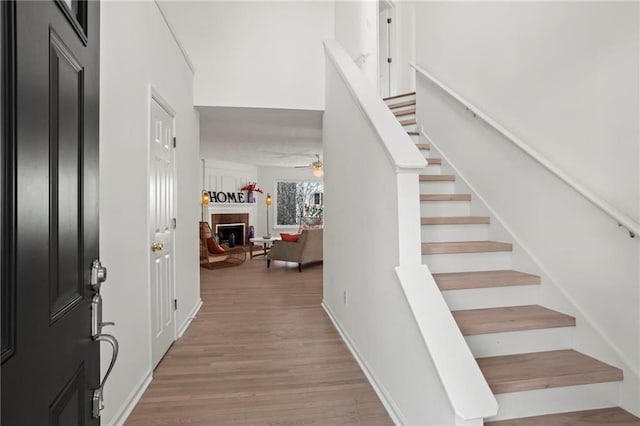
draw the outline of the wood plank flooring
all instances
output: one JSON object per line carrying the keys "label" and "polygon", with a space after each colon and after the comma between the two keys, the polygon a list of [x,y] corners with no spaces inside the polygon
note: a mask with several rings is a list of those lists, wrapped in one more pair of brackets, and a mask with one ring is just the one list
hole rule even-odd
{"label": "wood plank flooring", "polygon": [[391,421],[378,398],[320,305],[322,297],[322,264],[307,265],[301,273],[297,272],[297,264],[273,262],[268,271],[264,258],[248,259],[242,266],[210,271],[201,268],[201,291],[203,306],[184,336],[174,344],[155,371],[153,381],[127,421],[125,425],[309,425],[392,425]]}

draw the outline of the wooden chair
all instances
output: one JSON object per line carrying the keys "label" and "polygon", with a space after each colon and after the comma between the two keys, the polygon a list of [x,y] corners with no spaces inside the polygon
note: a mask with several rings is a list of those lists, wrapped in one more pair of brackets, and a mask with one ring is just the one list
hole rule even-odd
{"label": "wooden chair", "polygon": [[207,239],[208,240],[214,237],[208,222],[200,222],[200,266],[209,269],[215,269],[227,267],[238,266],[245,262],[247,255],[246,250],[242,247],[229,248],[223,245],[221,246],[225,251],[222,253],[213,253],[209,251]]}

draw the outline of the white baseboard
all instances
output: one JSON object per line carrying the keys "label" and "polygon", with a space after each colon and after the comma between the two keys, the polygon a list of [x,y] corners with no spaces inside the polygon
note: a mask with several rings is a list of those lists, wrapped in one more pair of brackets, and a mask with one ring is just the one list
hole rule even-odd
{"label": "white baseboard", "polygon": [[340,325],[328,306],[323,301],[321,305],[325,311],[343,340],[347,346],[382,403],[395,425],[406,425],[407,423],[399,409],[382,384],[377,378],[375,374],[361,357],[352,341]]}
{"label": "white baseboard", "polygon": [[141,380],[125,400],[123,404],[117,412],[113,419],[107,423],[110,426],[122,426],[133,410],[152,380],[152,370],[149,370],[142,378]]}
{"label": "white baseboard", "polygon": [[194,318],[195,318],[203,303],[199,297],[196,303],[184,322],[179,328],[177,332],[177,339],[181,338],[191,323]]}

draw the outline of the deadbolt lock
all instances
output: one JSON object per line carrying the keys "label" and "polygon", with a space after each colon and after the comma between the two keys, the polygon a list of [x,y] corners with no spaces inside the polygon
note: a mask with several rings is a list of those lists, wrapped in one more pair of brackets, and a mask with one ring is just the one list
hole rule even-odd
{"label": "deadbolt lock", "polygon": [[151,248],[152,252],[154,252],[159,251],[163,249],[164,245],[163,243],[152,243]]}

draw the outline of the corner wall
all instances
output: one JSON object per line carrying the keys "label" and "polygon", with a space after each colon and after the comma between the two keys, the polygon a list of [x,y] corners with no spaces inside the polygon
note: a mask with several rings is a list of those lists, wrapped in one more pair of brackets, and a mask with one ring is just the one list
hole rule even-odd
{"label": "corner wall", "polygon": [[[198,232],[200,184],[199,165],[199,117],[193,106],[193,76],[154,1],[137,2],[102,2],[101,7],[101,20],[100,179],[100,249],[102,262],[108,269],[108,279],[103,288],[104,321],[114,321],[116,325],[105,330],[117,337],[120,343],[120,355],[105,388],[105,408],[102,415],[102,424],[122,424],[135,401],[148,382],[151,373],[149,259],[148,203],[149,121],[150,85],[176,110],[175,126],[178,143],[176,151],[177,189],[176,211],[177,225],[175,236],[177,314],[176,329],[184,328],[200,301],[198,250]],[[105,346],[102,352],[103,375],[111,353]]]}

